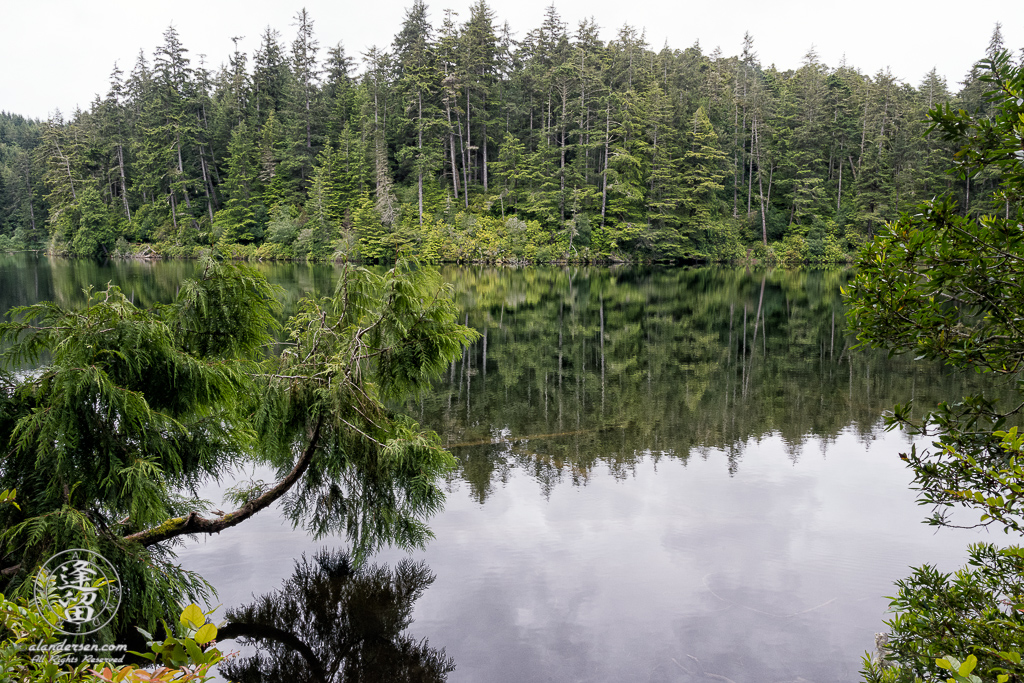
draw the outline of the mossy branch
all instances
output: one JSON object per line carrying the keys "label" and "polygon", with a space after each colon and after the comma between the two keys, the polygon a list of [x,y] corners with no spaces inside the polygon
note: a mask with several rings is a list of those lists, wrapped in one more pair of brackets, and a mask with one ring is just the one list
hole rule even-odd
{"label": "mossy branch", "polygon": [[323,420],[321,416],[315,423],[306,446],[302,454],[291,470],[281,481],[261,495],[235,510],[215,518],[204,518],[194,511],[183,517],[172,518],[155,527],[123,537],[125,541],[139,543],[144,546],[150,546],[182,535],[219,533],[244,521],[275,502],[291,489],[307,469],[318,446]]}

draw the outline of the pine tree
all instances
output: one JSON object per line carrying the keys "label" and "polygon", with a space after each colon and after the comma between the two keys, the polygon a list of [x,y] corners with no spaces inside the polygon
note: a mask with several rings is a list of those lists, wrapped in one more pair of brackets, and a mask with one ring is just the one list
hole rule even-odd
{"label": "pine tree", "polygon": [[340,220],[341,210],[338,193],[334,183],[335,152],[327,147],[318,156],[310,179],[305,210],[308,220],[305,227],[312,231],[313,255],[322,257],[328,256],[334,242],[340,235]]}
{"label": "pine tree", "polygon": [[442,129],[439,110],[434,103],[434,95],[440,90],[441,78],[437,69],[432,40],[432,29],[428,20],[426,5],[420,0],[415,0],[413,6],[408,10],[401,30],[394,42],[397,67],[398,90],[408,103],[406,118],[411,119],[415,148],[409,145],[402,157],[411,163],[411,171],[416,179],[417,191],[417,206],[419,225],[423,226],[424,204],[424,179],[440,166],[442,159],[441,152],[432,142]]}
{"label": "pine tree", "polygon": [[373,200],[369,195],[364,193],[361,197],[353,213],[352,222],[354,231],[359,243],[359,251],[361,258],[368,260],[378,260],[387,259],[392,253],[388,239],[389,233],[384,224]]}
{"label": "pine tree", "polygon": [[287,93],[292,76],[288,66],[280,40],[280,32],[267,27],[261,38],[261,44],[254,56],[254,67],[252,79],[253,105],[258,124],[263,125],[272,113],[280,115],[287,105]]}
{"label": "pine tree", "polygon": [[144,104],[142,114],[144,145],[140,153],[140,159],[149,177],[149,185],[156,196],[167,196],[173,226],[179,243],[190,243],[197,235],[191,200],[196,184],[191,156],[198,133],[198,121],[195,110],[195,96],[189,59],[175,29],[172,25],[164,32],[164,44],[158,48],[154,56],[154,78],[151,93]]}
{"label": "pine tree", "polygon": [[646,122],[643,98],[631,87],[623,95],[613,94],[614,109],[618,112],[617,120],[613,120],[611,129],[612,141],[607,171],[607,215],[609,228],[607,232],[608,248],[612,250],[630,250],[646,230],[646,207],[647,175],[649,170],[650,154],[644,132]]}
{"label": "pine tree", "polygon": [[718,143],[718,137],[702,106],[694,114],[688,137],[688,148],[682,160],[682,202],[688,218],[687,222],[692,234],[700,230],[709,230],[718,192],[725,188],[722,181],[726,175],[725,171],[727,156]]}
{"label": "pine tree", "polygon": [[344,47],[340,42],[328,50],[328,57],[324,70],[326,78],[322,93],[327,120],[325,130],[329,138],[336,139],[344,128],[351,123],[355,112],[355,84],[351,76],[354,66],[354,60],[346,54]]}
{"label": "pine tree", "polygon": [[500,188],[499,200],[502,210],[502,217],[507,207],[516,210],[524,193],[524,185],[528,182],[529,175],[526,165],[525,145],[511,133],[506,133],[499,149],[498,159],[494,166],[495,177]]}
{"label": "pine tree", "polygon": [[316,57],[319,47],[313,32],[313,21],[304,7],[294,17],[297,34],[292,46],[292,83],[296,93],[290,99],[292,107],[290,113],[293,129],[292,152],[296,158],[299,174],[303,180],[308,177],[311,170],[316,149],[320,144],[318,86],[320,71]]}
{"label": "pine tree", "polygon": [[101,134],[109,155],[114,158],[115,163],[111,165],[111,177],[105,179],[112,197],[119,197],[124,216],[131,221],[131,211],[129,199],[127,169],[127,130],[124,100],[125,94],[122,79],[123,72],[115,65],[111,77],[110,87],[106,98],[101,104],[98,114],[101,119]]}
{"label": "pine tree", "polygon": [[234,129],[228,152],[227,173],[222,191],[226,197],[225,207],[216,213],[214,228],[221,233],[220,241],[227,243],[250,243],[258,240],[263,236],[264,228],[257,216],[266,216],[266,210],[261,203],[257,191],[257,186],[260,168],[258,150],[246,123],[242,122]]}
{"label": "pine tree", "polygon": [[39,160],[45,167],[44,181],[49,191],[46,197],[49,208],[49,220],[54,236],[59,240],[69,241],[77,230],[79,195],[84,185],[82,177],[84,163],[82,146],[74,123],[66,124],[58,108],[43,127],[41,143],[38,149]]}
{"label": "pine tree", "polygon": [[[494,13],[484,0],[477,0],[470,8],[470,16],[463,29],[460,42],[460,64],[465,88],[466,148],[471,153],[467,156],[470,177],[481,182],[485,193],[489,190],[489,143],[488,124],[490,119],[488,99],[494,82],[498,48],[497,37],[494,27]],[[478,144],[473,144],[474,130],[477,134]]]}
{"label": "pine tree", "polygon": [[822,143],[827,140],[824,130],[826,112],[826,92],[825,67],[819,62],[817,54],[813,47],[805,54],[803,66],[796,74],[792,102],[794,109],[792,121],[793,129],[791,150],[787,162],[793,179],[791,221],[798,223],[828,211],[825,201],[826,156]]}
{"label": "pine tree", "polygon": [[683,196],[678,151],[679,147],[672,119],[673,113],[664,91],[657,83],[653,83],[646,93],[646,108],[648,116],[647,140],[650,146],[650,166],[647,205],[649,229],[648,239],[654,251],[661,255],[679,257],[695,251],[692,236],[681,231],[682,223],[680,210]]}

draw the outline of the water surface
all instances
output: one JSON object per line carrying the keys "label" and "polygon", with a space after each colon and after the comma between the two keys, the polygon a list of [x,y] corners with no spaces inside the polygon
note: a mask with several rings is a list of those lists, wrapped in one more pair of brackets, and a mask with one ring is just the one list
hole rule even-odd
{"label": "water surface", "polygon": [[[861,656],[880,630],[893,582],[926,561],[952,571],[978,534],[925,527],[897,453],[910,447],[904,435],[882,431],[881,415],[895,403],[914,399],[917,410],[971,391],[976,378],[885,354],[853,351],[845,331],[840,289],[849,271],[749,271],[737,269],[446,269],[464,318],[483,335],[440,379],[431,393],[400,407],[440,434],[460,463],[450,478],[446,510],[430,522],[437,538],[414,556],[436,576],[415,602],[409,633],[454,658],[450,681],[697,681],[711,673],[741,683],[856,681]],[[181,552],[182,563],[214,582],[225,606],[239,605],[279,587],[303,553],[345,546],[341,539],[311,539],[271,509],[235,529],[191,544]],[[97,264],[8,258],[0,263],[0,308],[45,299],[80,302],[82,287],[113,281],[144,305],[168,300],[196,266],[186,262]],[[329,292],[337,272],[331,266],[258,265],[283,291],[286,310],[308,291]],[[394,566],[407,555],[390,549],[373,560]]]}

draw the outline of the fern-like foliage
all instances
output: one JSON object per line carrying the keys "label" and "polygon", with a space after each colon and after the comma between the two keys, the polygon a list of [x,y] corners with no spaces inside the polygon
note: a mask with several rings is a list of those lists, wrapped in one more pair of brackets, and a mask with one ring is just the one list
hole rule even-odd
{"label": "fern-like foliage", "polygon": [[[0,507],[0,589],[24,589],[35,567],[57,551],[77,547],[100,551],[123,572],[125,602],[117,625],[155,622],[176,600],[197,601],[209,589],[204,581],[174,566],[170,545],[183,534],[216,532],[240,522],[283,496],[292,519],[317,534],[347,534],[359,556],[388,542],[419,546],[430,536],[424,520],[444,504],[439,482],[453,462],[435,435],[386,407],[424,388],[476,333],[457,324],[451,293],[435,273],[406,263],[381,276],[359,268],[345,268],[333,296],[303,299],[279,341],[277,292],[256,270],[206,259],[201,277],[184,283],[175,302],[151,309],[137,306],[115,286],[86,293],[86,303],[78,309],[47,302],[11,311],[0,333],[0,490],[17,489],[18,504]],[[201,484],[244,462],[263,462],[279,470],[279,483],[250,488],[234,499],[239,509],[212,520],[200,517],[210,506],[192,493]]]}

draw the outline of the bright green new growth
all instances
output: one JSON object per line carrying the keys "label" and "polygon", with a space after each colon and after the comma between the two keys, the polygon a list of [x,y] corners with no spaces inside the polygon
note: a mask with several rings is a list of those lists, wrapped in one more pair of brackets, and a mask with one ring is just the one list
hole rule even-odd
{"label": "bright green new growth", "polygon": [[[175,302],[152,310],[137,307],[116,287],[89,293],[85,307],[72,309],[50,302],[15,310],[0,328],[5,369],[0,376],[0,490],[17,489],[18,506],[0,505],[3,590],[27,591],[32,571],[56,551],[77,547],[97,550],[118,567],[125,598],[114,628],[142,622],[151,628],[177,600],[201,600],[209,587],[200,577],[175,566],[170,547],[180,535],[222,532],[282,498],[287,515],[317,534],[344,532],[362,554],[391,542],[405,546],[420,545],[430,536],[424,520],[444,504],[438,481],[454,462],[434,434],[388,409],[387,402],[417,393],[476,333],[457,324],[450,293],[434,272],[403,265],[380,276],[361,269],[344,269],[334,296],[307,298],[284,327],[286,339],[276,344],[276,290],[252,269],[206,260],[201,278],[184,283]],[[201,483],[224,475],[243,461],[270,464],[280,475],[275,485],[256,484],[235,492],[236,510],[208,518],[201,514],[212,507],[193,493]]]}

